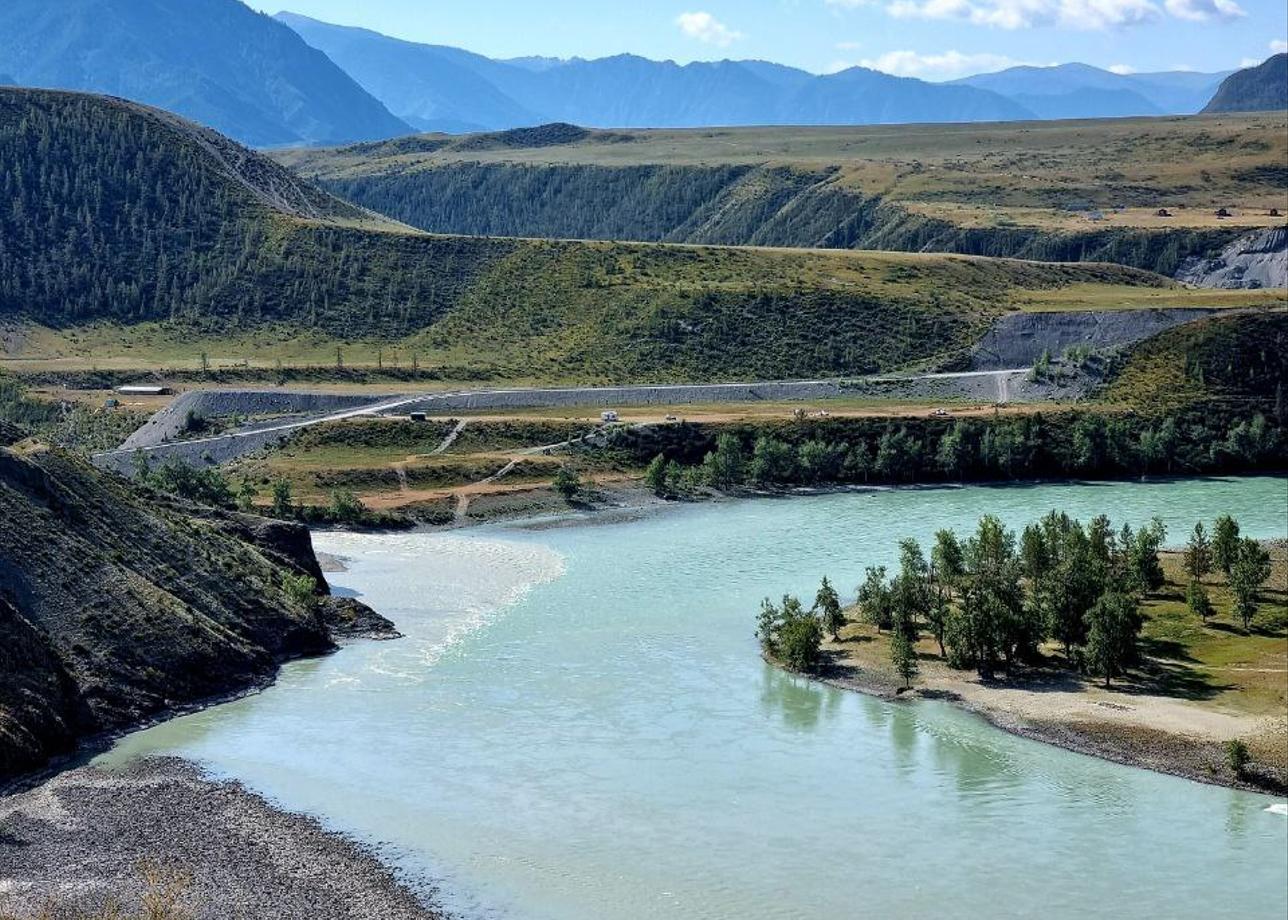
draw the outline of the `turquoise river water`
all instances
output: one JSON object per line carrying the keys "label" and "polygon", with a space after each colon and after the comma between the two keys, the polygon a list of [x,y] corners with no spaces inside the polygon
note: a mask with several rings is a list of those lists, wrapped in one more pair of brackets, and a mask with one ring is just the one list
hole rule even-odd
{"label": "turquoise river water", "polygon": [[102,759],[112,764],[149,752],[183,755],[380,848],[385,857],[439,884],[443,905],[467,918],[617,920],[653,918],[1064,917],[1283,918],[1288,914],[1288,819],[1267,809],[1275,800],[1111,764],[1006,734],[943,702],[888,703],[787,676],[761,662],[752,631],[759,600],[788,590],[810,596],[824,573],[849,595],[868,563],[893,561],[895,540],[949,526],[965,532],[987,511],[1018,527],[1055,507],[1086,519],[1102,512],[1137,525],[1159,514],[1180,543],[1196,520],[1233,512],[1248,535],[1285,537],[1288,485],[1282,478],[875,491],[678,507],[625,523],[400,535],[318,534],[316,546],[349,561],[331,580],[398,622],[405,640],[354,643],[331,657],[289,665],[273,689],[128,736]]}

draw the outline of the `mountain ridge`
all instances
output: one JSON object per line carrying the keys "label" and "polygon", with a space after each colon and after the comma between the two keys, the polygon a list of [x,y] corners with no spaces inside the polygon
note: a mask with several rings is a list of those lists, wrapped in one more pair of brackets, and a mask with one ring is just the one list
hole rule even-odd
{"label": "mountain ridge", "polygon": [[[820,76],[764,61],[721,61],[680,64],[623,53],[594,60],[519,59],[524,63],[498,61],[454,47],[414,43],[356,27],[337,26],[284,10],[275,17],[326,54],[395,113],[431,131],[466,124],[473,130],[498,130],[564,121],[590,127],[702,127],[719,125],[896,123],[918,121],[1018,120],[1033,117],[1025,107],[990,91],[934,84],[860,68]],[[450,93],[444,80],[453,79]]]}
{"label": "mountain ridge", "polygon": [[1212,99],[1204,109],[1204,113],[1281,110],[1288,108],[1288,53],[1278,53],[1255,67],[1238,71],[1226,78]]}
{"label": "mountain ridge", "polygon": [[9,0],[0,7],[0,61],[13,79],[26,86],[96,92],[123,97],[176,112],[244,142],[260,147],[307,143],[342,143],[393,136],[410,129],[324,55],[304,42],[293,30],[235,0],[58,0]]}

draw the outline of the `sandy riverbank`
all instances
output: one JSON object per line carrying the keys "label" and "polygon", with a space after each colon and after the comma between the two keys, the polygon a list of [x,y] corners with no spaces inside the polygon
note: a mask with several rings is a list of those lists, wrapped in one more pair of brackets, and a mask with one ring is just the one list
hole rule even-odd
{"label": "sandy riverbank", "polygon": [[88,767],[67,771],[28,791],[0,798],[0,919],[37,917],[50,904],[63,911],[84,910],[96,918],[110,900],[134,911],[147,892],[177,894],[176,911],[159,916],[200,920],[281,917],[339,920],[440,920],[444,915],[430,907],[433,893],[428,886],[397,877],[371,850],[325,829],[314,819],[278,810],[237,783],[211,781],[186,761],[168,758],[144,761],[119,774]]}
{"label": "sandy riverbank", "polygon": [[[1054,669],[1036,669],[1015,680],[982,681],[974,672],[955,671],[938,662],[922,660],[914,689],[900,693],[896,676],[885,664],[860,663],[849,642],[830,642],[825,648],[827,663],[817,676],[829,685],[890,699],[927,699],[947,701],[977,714],[993,725],[1012,733],[1110,761],[1233,788],[1282,794],[1288,791],[1288,714],[1269,716],[1225,711],[1122,687],[1107,689],[1070,673]],[[1226,765],[1225,741],[1242,738],[1253,752],[1254,766],[1244,777],[1235,776]]]}

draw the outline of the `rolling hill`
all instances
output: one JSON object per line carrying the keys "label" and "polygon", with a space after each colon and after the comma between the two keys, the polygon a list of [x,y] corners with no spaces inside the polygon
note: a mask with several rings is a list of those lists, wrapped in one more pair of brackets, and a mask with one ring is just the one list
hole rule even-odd
{"label": "rolling hill", "polygon": [[1240,112],[1288,109],[1288,53],[1281,53],[1271,57],[1258,66],[1239,71],[1227,77],[1203,112],[1208,113]]}
{"label": "rolling hill", "polygon": [[594,381],[690,380],[851,374],[950,358],[961,353],[999,312],[1051,301],[1063,308],[1162,293],[1180,305],[1196,296],[1148,273],[1107,265],[1054,265],[945,256],[535,241],[426,235],[369,214],[322,193],[262,156],[174,116],[121,100],[72,93],[0,89],[0,161],[11,205],[0,211],[0,322],[122,338],[162,324],[193,353],[204,338],[283,338],[298,334],[394,344],[422,360],[496,378]]}
{"label": "rolling hill", "polygon": [[506,129],[560,121],[595,127],[675,127],[724,125],[827,124],[871,124],[1011,120],[1033,117],[1027,108],[987,90],[900,78],[859,67],[823,76],[759,61],[697,62],[682,66],[626,54],[595,60],[504,62],[454,48],[411,43],[367,30],[333,25],[289,12],[276,17],[330,57],[399,116],[424,130],[457,132]]}
{"label": "rolling hill", "polygon": [[171,110],[252,145],[269,146],[308,143],[333,143],[394,136],[410,130],[323,54],[308,46],[291,30],[235,0],[8,0],[0,6],[0,63],[15,81],[28,86],[92,91],[121,96]]}
{"label": "rolling hill", "polygon": [[[1189,257],[1214,253],[1243,232],[1284,223],[1269,210],[1282,207],[1283,162],[1288,156],[1288,127],[1281,116],[1206,118],[1126,119],[1049,123],[660,131],[593,131],[558,125],[466,136],[426,135],[340,149],[279,151],[273,156],[339,195],[428,231],[530,237],[616,239],[717,244],[931,251],[1063,261],[1108,260],[1173,275]],[[1232,216],[1214,217],[1220,207]]]}
{"label": "rolling hill", "polygon": [[1170,329],[1129,349],[1103,396],[1109,401],[1148,407],[1183,405],[1196,402],[1219,403],[1245,414],[1257,411],[1268,413],[1281,424],[1288,422],[1288,312],[1274,312],[1220,316]]}

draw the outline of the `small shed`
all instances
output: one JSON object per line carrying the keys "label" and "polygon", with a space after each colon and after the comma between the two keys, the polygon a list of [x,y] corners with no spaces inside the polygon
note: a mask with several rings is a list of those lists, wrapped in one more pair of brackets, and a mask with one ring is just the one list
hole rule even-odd
{"label": "small shed", "polygon": [[1269,211],[1268,216],[1273,217],[1281,217],[1280,211],[1276,208],[1271,208]]}
{"label": "small shed", "polygon": [[619,415],[617,411],[611,410],[606,410],[601,413],[601,420],[605,423],[615,423],[619,421]]}
{"label": "small shed", "polygon": [[116,388],[116,392],[128,396],[155,396],[170,395],[172,391],[169,387],[156,385],[124,385]]}
{"label": "small shed", "polygon": [[427,421],[428,419],[427,413],[423,412],[411,412],[409,415],[409,420],[413,422],[422,423]]}
{"label": "small shed", "polygon": [[1167,218],[1172,217],[1171,212],[1165,208],[1161,208],[1156,211],[1156,217],[1163,218]]}
{"label": "small shed", "polygon": [[1232,216],[1231,212],[1226,208],[1222,207],[1215,212],[1215,216],[1219,219],[1228,218]]}

